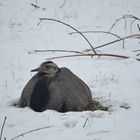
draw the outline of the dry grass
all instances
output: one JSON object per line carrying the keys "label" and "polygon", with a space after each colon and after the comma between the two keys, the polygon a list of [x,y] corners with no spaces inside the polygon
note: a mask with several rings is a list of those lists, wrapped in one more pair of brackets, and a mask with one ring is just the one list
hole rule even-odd
{"label": "dry grass", "polygon": [[103,106],[100,102],[93,100],[92,100],[91,104],[90,102],[89,110],[94,111],[96,110],[109,111],[109,107]]}

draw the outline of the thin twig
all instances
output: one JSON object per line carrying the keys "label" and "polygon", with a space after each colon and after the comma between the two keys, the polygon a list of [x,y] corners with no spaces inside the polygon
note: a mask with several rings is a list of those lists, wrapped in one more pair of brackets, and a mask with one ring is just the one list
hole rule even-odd
{"label": "thin twig", "polygon": [[96,54],[96,52],[92,45],[86,37],[78,30],[70,25],[59,20],[48,18],[39,18],[40,22],[37,24],[40,25],[42,21],[47,20],[54,21],[62,24],[67,26],[68,27],[69,27],[77,32],[85,39],[92,49],[95,54]]}
{"label": "thin twig", "polygon": [[84,123],[83,128],[85,127],[87,122],[89,119],[88,117]]}
{"label": "thin twig", "polygon": [[5,116],[1,130],[0,136],[0,140],[2,140],[3,131],[7,117]]}
{"label": "thin twig", "polygon": [[[121,37],[113,33],[106,31],[79,31],[82,33],[98,33],[109,34],[114,36],[120,39]],[[70,35],[78,33],[76,32],[72,32],[68,34],[70,34]]]}
{"label": "thin twig", "polygon": [[109,30],[109,32],[114,28],[117,23],[123,19],[124,19],[125,23],[125,29],[126,27],[126,19],[134,19],[140,21],[140,18],[137,17],[129,14],[125,14],[127,15],[123,15],[121,18],[117,19],[116,20],[112,25]]}
{"label": "thin twig", "polygon": [[31,6],[32,6],[37,9],[37,8],[41,8],[40,7],[32,3],[31,2]]}
{"label": "thin twig", "polygon": [[118,19],[116,19],[116,20],[112,25],[108,31],[110,32],[119,21],[123,19],[123,17],[122,17]]}
{"label": "thin twig", "polygon": [[138,23],[137,26],[139,31],[140,31],[140,27]]}
{"label": "thin twig", "polygon": [[32,53],[32,52],[37,53],[44,52],[63,52],[76,53],[82,53],[79,51],[75,51],[63,50],[32,50],[34,51],[30,52],[27,53]]}
{"label": "thin twig", "polygon": [[31,130],[28,131],[20,134],[11,139],[12,140],[14,140],[20,137],[30,133],[44,129],[50,128],[54,126],[46,126],[48,127],[44,127]]}
{"label": "thin twig", "polygon": [[[132,34],[134,35],[127,36],[123,38],[112,41],[102,45],[100,45],[94,48],[95,50],[109,45],[112,44],[116,43],[117,42],[123,41],[127,39],[132,38],[138,38],[139,39],[140,38],[140,34]],[[123,42],[123,43],[124,43],[125,42]]]}
{"label": "thin twig", "polygon": [[[84,54],[79,54],[67,55],[52,57],[45,59],[47,60],[51,60],[63,58],[74,57],[88,56],[92,56],[92,57],[96,56],[101,57],[112,57],[126,59],[130,58],[131,57],[122,55],[114,54],[100,54],[86,53],[82,53]],[[140,59],[138,58],[134,58],[139,61],[140,61]]]}

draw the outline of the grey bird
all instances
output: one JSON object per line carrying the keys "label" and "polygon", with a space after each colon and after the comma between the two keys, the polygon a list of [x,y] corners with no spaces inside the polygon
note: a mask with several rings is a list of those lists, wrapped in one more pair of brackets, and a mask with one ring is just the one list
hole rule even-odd
{"label": "grey bird", "polygon": [[55,110],[60,112],[75,111],[81,111],[88,110],[90,104],[92,100],[91,92],[89,88],[85,82],[84,82],[67,68],[64,67],[60,68],[54,63],[50,61],[45,61],[47,62],[42,63],[39,68],[32,70],[31,72],[37,72],[26,85],[23,90],[21,96],[19,103],[19,107],[24,107],[28,106],[35,111],[40,112],[50,109]]}

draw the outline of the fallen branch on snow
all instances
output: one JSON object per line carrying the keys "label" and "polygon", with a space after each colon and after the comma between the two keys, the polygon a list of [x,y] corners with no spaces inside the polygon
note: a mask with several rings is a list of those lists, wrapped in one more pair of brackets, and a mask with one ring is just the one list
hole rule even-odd
{"label": "fallen branch on snow", "polygon": [[[95,53],[89,53],[88,51],[88,53],[76,51],[60,50],[34,50],[34,52],[39,52],[52,51],[57,52],[55,51],[62,52],[66,52],[79,53],[77,54],[71,55],[67,55],[55,57],[50,58],[46,59],[49,60],[68,57],[87,56],[93,56],[91,57],[95,56],[102,57],[100,56],[113,57],[126,59],[131,57],[127,56],[126,56],[114,54],[103,54],[105,53],[100,54],[95,51],[97,49],[107,46],[111,44],[113,44],[117,42],[123,41],[123,49],[124,47],[124,41],[128,39],[134,38],[136,39],[140,39],[140,34],[135,34],[127,36],[122,38],[119,36],[115,34],[110,32],[110,30],[112,30],[117,23],[119,21],[123,19],[126,20],[127,18],[131,18],[136,20],[140,20],[140,19],[132,15],[124,15],[124,16],[116,20],[113,24],[108,32],[104,31],[91,31],[81,32],[75,28],[70,25],[59,20],[48,18],[42,18],[38,19],[40,20],[38,24],[39,25],[40,25],[42,21],[47,20],[54,21],[62,24],[76,31],[77,32],[68,33],[71,34],[78,33],[87,41],[91,48],[90,50],[89,48],[89,52],[91,50]],[[97,33],[101,33],[110,34],[118,38],[118,39],[115,40],[93,48],[92,44],[89,41],[83,34],[84,33],[88,33],[90,32]],[[140,59],[138,58],[134,58],[139,61],[140,61]],[[138,53],[137,57],[139,55]]]}
{"label": "fallen branch on snow", "polygon": [[[132,34],[134,35],[127,36],[123,38],[120,38],[116,40],[103,44],[98,46],[94,48],[94,50],[107,46],[113,44],[117,42],[123,41],[123,49],[124,47],[124,42],[125,40],[135,38],[136,39],[140,39],[140,34]],[[67,52],[78,53],[82,53],[78,51],[61,50],[34,50],[33,52],[36,52],[34,53],[39,52]],[[31,53],[31,52],[27,52],[30,53]],[[88,50],[90,50],[89,48]]]}
{"label": "fallen branch on snow", "polygon": [[[128,56],[113,54],[99,54],[95,53],[97,54],[89,53],[84,53],[84,52],[80,54],[67,55],[59,56],[48,58],[45,60],[51,60],[63,58],[74,57],[88,56],[95,57],[93,56],[102,57],[112,57],[126,59],[131,58]],[[140,61],[140,59],[139,58],[134,58],[139,61]]]}

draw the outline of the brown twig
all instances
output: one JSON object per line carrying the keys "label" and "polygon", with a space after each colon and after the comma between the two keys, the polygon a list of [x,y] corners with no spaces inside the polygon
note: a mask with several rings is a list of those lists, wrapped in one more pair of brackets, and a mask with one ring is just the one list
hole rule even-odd
{"label": "brown twig", "polygon": [[[126,36],[126,37],[115,40],[102,45],[100,45],[94,48],[95,50],[109,45],[112,44],[116,43],[117,42],[123,41],[123,44],[125,43],[124,42],[126,39],[135,38],[139,39],[140,38],[140,34],[132,34],[134,35]],[[124,46],[124,45],[123,45],[123,46]]]}
{"label": "brown twig", "polygon": [[[82,53],[80,54],[66,55],[54,57],[48,58],[45,60],[51,60],[63,58],[74,57],[88,56],[92,56],[92,57],[96,56],[101,57],[112,57],[126,59],[130,58],[131,57],[122,55],[114,54],[101,54],[87,53]],[[138,59],[137,57],[136,60],[140,61],[139,57]]]}
{"label": "brown twig", "polygon": [[118,19],[116,19],[116,20],[112,25],[109,30],[109,32],[114,28],[117,23],[123,19],[125,22],[125,30],[126,28],[126,23],[127,25],[126,19],[134,19],[133,23],[136,19],[137,20],[140,21],[140,19],[138,17],[128,14],[124,15],[120,18]]}
{"label": "brown twig", "polygon": [[0,136],[0,140],[2,140],[3,131],[7,117],[5,116],[1,130]]}
{"label": "brown twig", "polygon": [[20,134],[11,139],[12,140],[14,140],[20,137],[30,133],[44,129],[50,128],[54,126],[46,126],[48,127],[44,127],[31,130],[28,131]]}
{"label": "brown twig", "polygon": [[39,18],[40,21],[39,21],[38,25],[40,25],[42,21],[47,20],[54,21],[62,24],[74,30],[80,34],[87,42],[90,46],[94,53],[96,54],[96,52],[94,48],[87,38],[78,30],[72,26],[59,20],[48,18]]}
{"label": "brown twig", "polygon": [[[55,57],[49,58],[46,60],[58,59],[59,58],[70,57],[85,56],[100,56],[98,57],[105,56],[113,57],[124,58],[129,58],[129,56],[125,56],[112,54],[101,54],[95,53],[97,54],[88,53],[76,51],[61,50],[34,50],[34,52],[44,52],[48,51],[55,52],[66,52],[79,53],[76,55],[67,55]],[[105,44],[95,47],[95,49],[100,49],[98,48],[104,47],[117,42],[122,41],[123,41],[123,47],[124,45],[124,40],[131,38],[140,38],[140,34],[133,34],[135,35],[126,36],[128,37],[121,38]],[[140,61],[139,60],[139,59],[136,58],[136,60]]]}
{"label": "brown twig", "polygon": [[[98,33],[109,34],[114,36],[120,39],[121,39],[121,37],[113,33],[106,31],[79,31],[82,33]],[[78,33],[76,32],[72,32],[68,34],[70,34],[70,35]]]}

